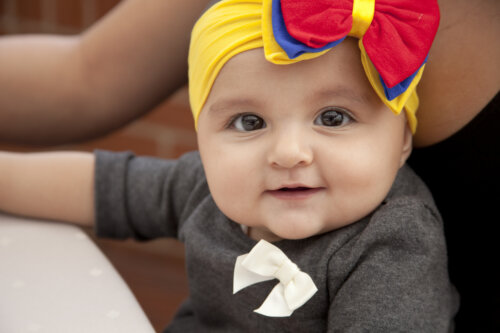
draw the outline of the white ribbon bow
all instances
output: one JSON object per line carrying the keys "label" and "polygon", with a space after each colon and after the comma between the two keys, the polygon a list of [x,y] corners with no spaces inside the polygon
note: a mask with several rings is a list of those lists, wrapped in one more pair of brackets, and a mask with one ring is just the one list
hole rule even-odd
{"label": "white ribbon bow", "polygon": [[254,311],[265,316],[276,317],[288,317],[298,308],[307,302],[316,292],[317,288],[309,275],[301,271],[280,249],[264,240],[260,240],[249,253],[239,256],[236,261],[234,273],[233,288],[233,294],[251,285],[276,278],[280,281],[270,293],[262,305]]}

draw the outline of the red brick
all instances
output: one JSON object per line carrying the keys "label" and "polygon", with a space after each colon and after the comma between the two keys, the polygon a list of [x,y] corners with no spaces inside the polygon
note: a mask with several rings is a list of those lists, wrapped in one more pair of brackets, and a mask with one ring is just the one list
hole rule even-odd
{"label": "red brick", "polygon": [[83,12],[82,5],[80,0],[56,0],[56,11],[57,23],[64,26],[77,28],[81,28],[83,25]]}
{"label": "red brick", "polygon": [[17,14],[19,17],[35,21],[40,21],[41,19],[41,5],[40,0],[17,0],[16,2],[15,0],[16,6],[16,10]]}
{"label": "red brick", "polygon": [[139,155],[157,156],[157,144],[155,140],[142,137],[134,136],[127,134],[126,129],[121,131],[116,132],[104,137],[73,146],[74,149],[81,150],[92,151],[95,149],[102,149],[116,151],[125,151],[130,150]]}
{"label": "red brick", "polygon": [[176,93],[169,99],[168,99],[157,107],[144,118],[145,121],[163,125],[174,128],[180,128],[194,131],[194,123],[188,99],[187,89],[183,88]]}
{"label": "red brick", "polygon": [[18,23],[15,31],[12,31],[13,33],[20,34],[39,33],[43,31],[44,31],[48,32],[44,29],[47,29],[42,25],[43,21],[38,21],[34,23],[32,22],[34,21],[29,21],[19,20],[19,23]]}
{"label": "red brick", "polygon": [[171,149],[171,156],[167,156],[165,157],[172,158],[177,158],[181,156],[183,154],[190,151],[197,150],[197,145],[193,145],[177,144],[179,145],[174,145]]}
{"label": "red brick", "polygon": [[192,115],[190,110],[191,109],[168,102],[161,105],[155,109],[142,119],[145,121],[163,125],[174,128],[180,128],[194,131],[194,123]]}

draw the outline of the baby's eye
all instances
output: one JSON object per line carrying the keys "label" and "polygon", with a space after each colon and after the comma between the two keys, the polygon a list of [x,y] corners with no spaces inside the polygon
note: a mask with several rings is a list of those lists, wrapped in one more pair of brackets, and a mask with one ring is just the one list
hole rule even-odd
{"label": "baby's eye", "polygon": [[252,114],[242,114],[235,117],[231,122],[229,126],[230,127],[234,128],[239,131],[253,131],[261,129],[266,127],[264,120],[260,117],[256,115]]}
{"label": "baby's eye", "polygon": [[324,111],[314,120],[314,124],[317,125],[331,127],[337,127],[346,125],[354,120],[347,111],[340,109],[329,109]]}

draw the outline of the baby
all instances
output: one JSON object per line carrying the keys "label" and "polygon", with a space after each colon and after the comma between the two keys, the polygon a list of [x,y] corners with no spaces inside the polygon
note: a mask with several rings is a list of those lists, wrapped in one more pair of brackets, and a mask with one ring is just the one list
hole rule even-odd
{"label": "baby", "polygon": [[[190,99],[198,133],[199,152],[188,153],[177,160],[164,160],[114,152],[29,154],[0,154],[0,209],[9,212],[94,226],[99,237],[150,239],[158,237],[176,237],[185,243],[190,294],[166,332],[276,332],[375,331],[446,332],[452,330],[459,299],[448,279],[446,249],[440,216],[426,187],[404,163],[412,151],[412,133],[416,128],[415,112],[418,105],[416,87],[439,20],[435,1],[423,1],[420,6],[411,1],[353,1],[224,0],[210,8],[194,27],[189,57]],[[409,26],[416,25],[416,31],[397,34],[399,19]]]}

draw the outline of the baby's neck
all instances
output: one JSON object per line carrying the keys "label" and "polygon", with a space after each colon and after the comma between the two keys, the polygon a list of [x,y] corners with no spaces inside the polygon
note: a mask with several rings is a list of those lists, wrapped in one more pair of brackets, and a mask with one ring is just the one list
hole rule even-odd
{"label": "baby's neck", "polygon": [[254,228],[242,225],[242,229],[245,234],[250,238],[254,240],[258,241],[262,239],[272,243],[272,242],[276,242],[283,239],[278,236],[274,234],[267,230],[262,230],[258,228]]}

